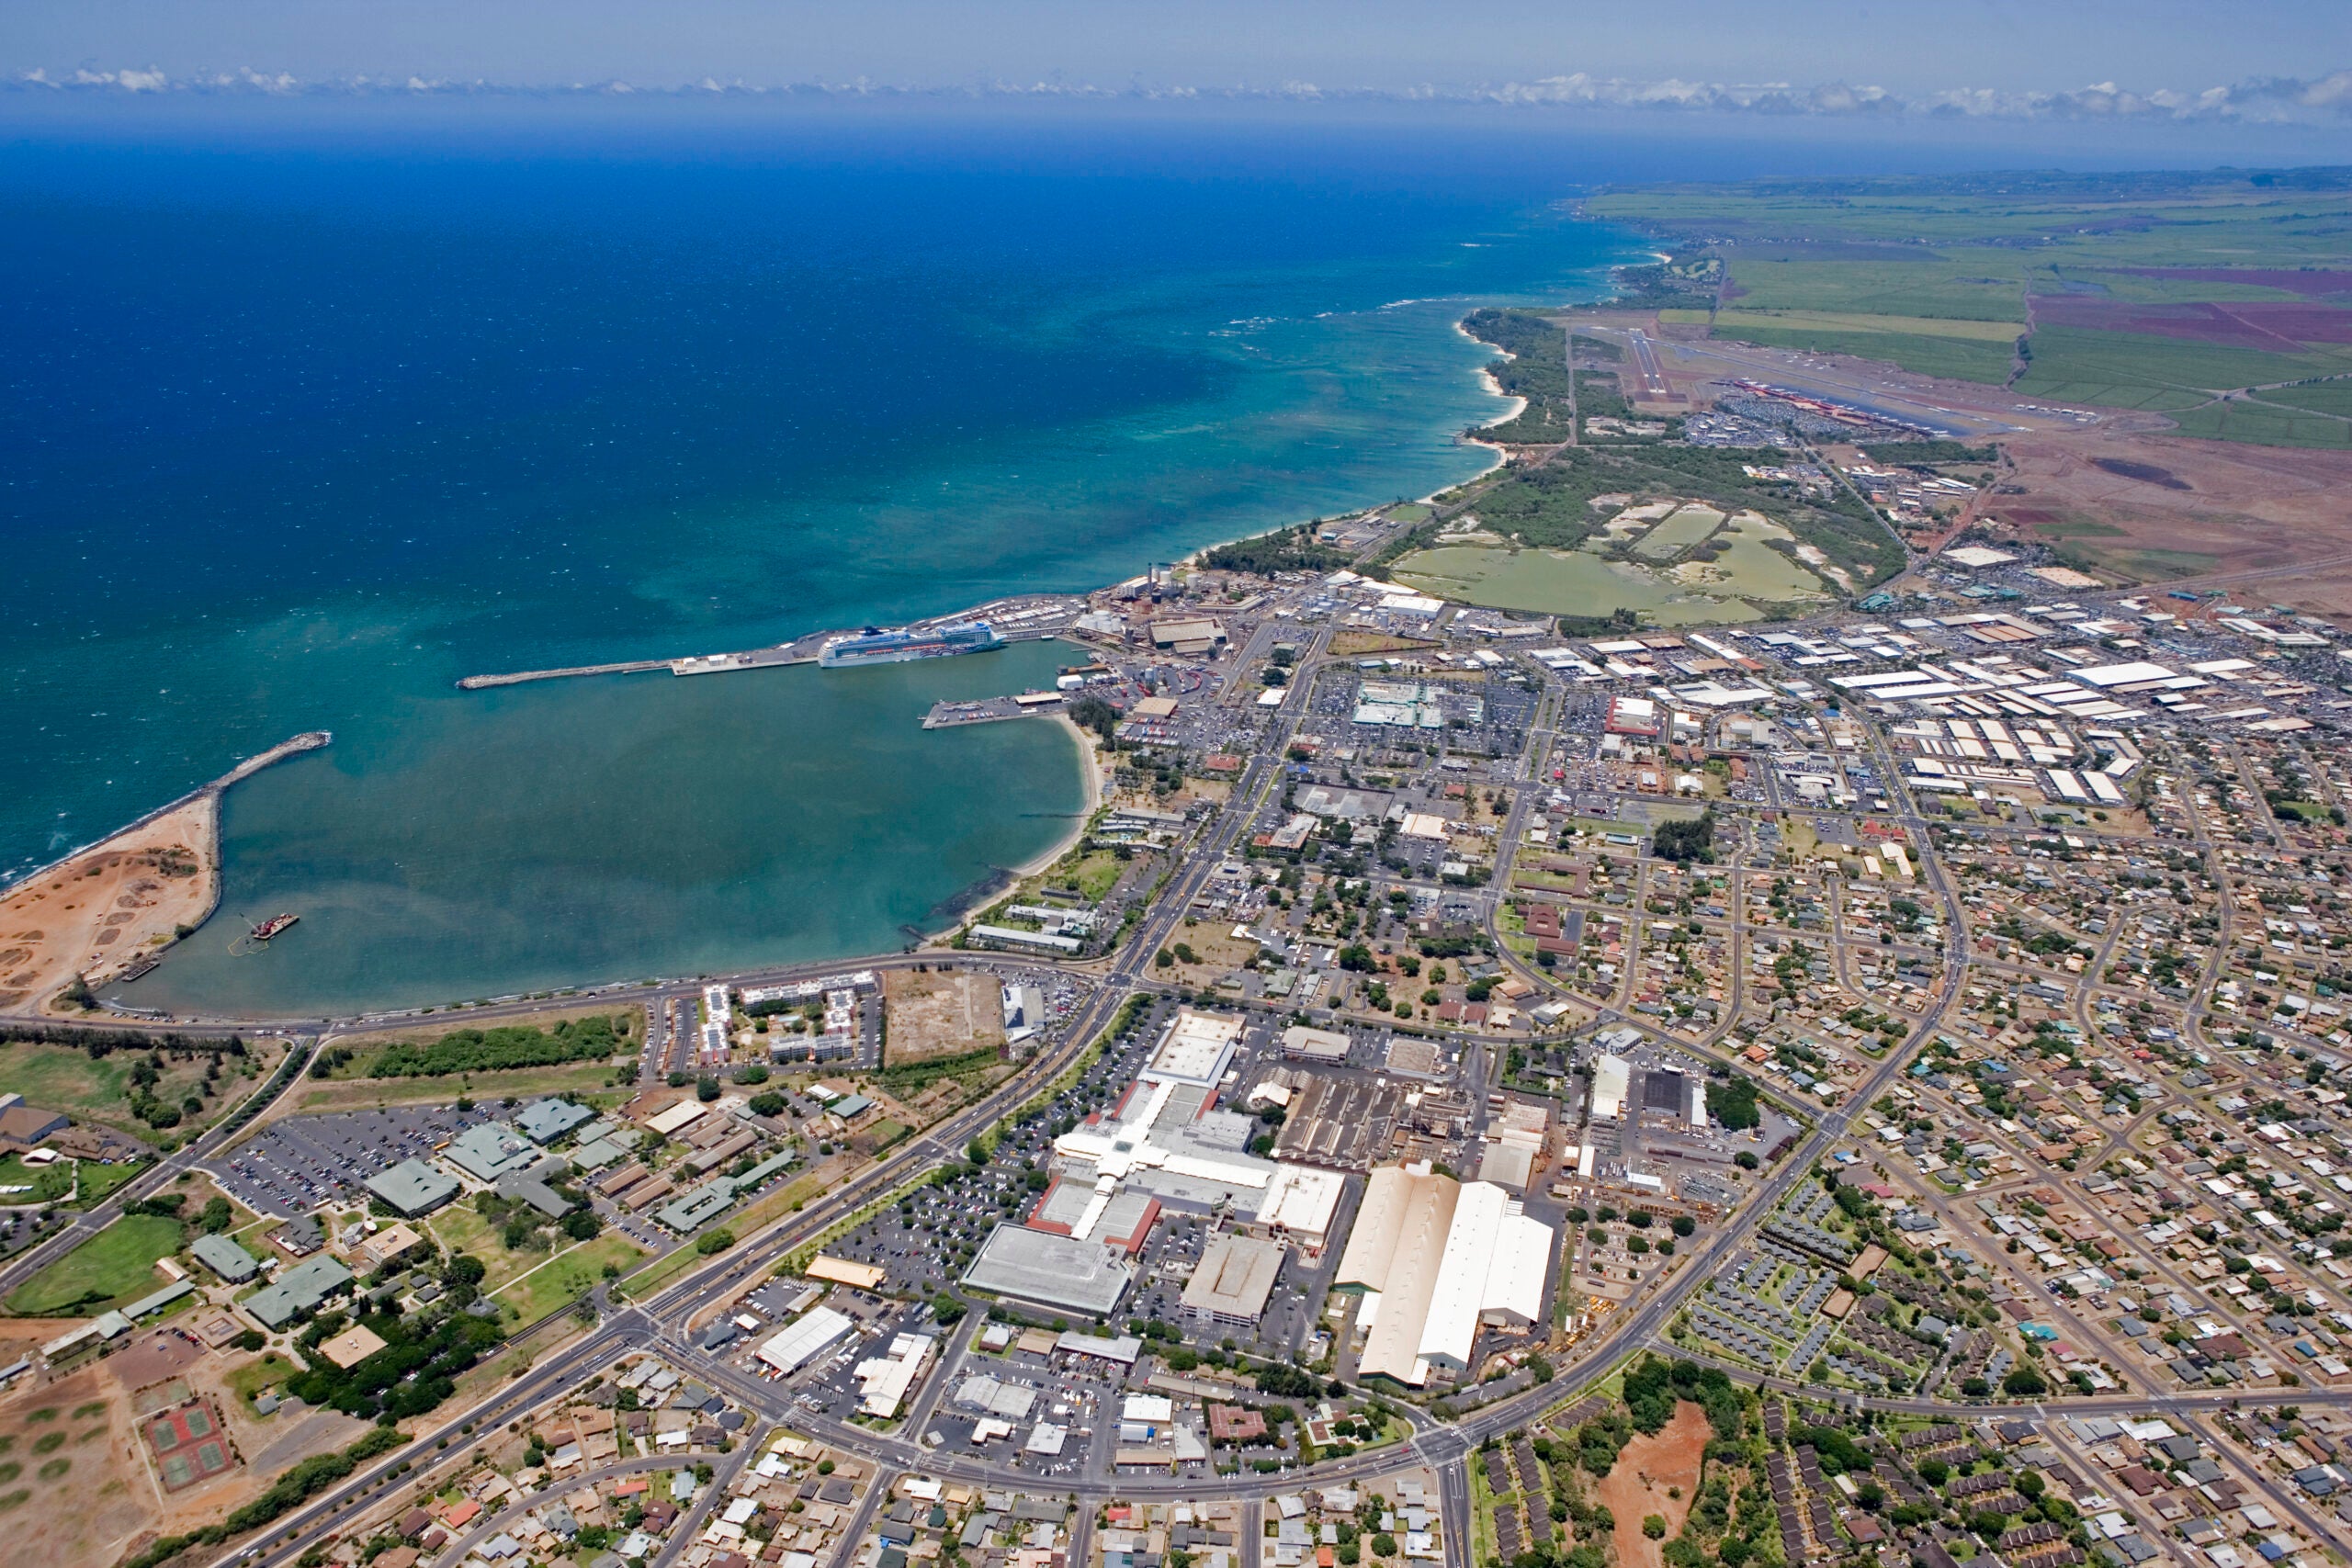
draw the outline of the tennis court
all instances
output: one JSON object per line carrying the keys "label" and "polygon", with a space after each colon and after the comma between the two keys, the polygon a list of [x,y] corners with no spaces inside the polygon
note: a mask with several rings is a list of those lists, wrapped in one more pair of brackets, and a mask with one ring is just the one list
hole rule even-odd
{"label": "tennis court", "polygon": [[147,1418],[143,1429],[156,1458],[164,1490],[173,1493],[220,1474],[233,1467],[236,1459],[211,1407],[200,1399]]}

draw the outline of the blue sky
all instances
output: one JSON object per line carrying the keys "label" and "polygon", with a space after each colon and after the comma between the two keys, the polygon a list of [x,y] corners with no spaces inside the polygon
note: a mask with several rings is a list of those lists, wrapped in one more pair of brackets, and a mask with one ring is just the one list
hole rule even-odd
{"label": "blue sky", "polygon": [[1962,88],[2052,93],[2111,82],[2136,92],[2199,90],[2270,75],[2309,79],[2352,63],[2352,5],[2324,0],[1680,0],[1669,7],[1594,0],[12,0],[0,10],[0,71],[152,68],[174,76],[246,70],[312,79],[363,73],[539,86],[617,78],[653,85],[712,78],[763,85],[861,79],[910,87],[1074,81],[1104,86],[1409,88],[1533,81],[1574,73],[1645,80],[1873,84],[1909,96]]}

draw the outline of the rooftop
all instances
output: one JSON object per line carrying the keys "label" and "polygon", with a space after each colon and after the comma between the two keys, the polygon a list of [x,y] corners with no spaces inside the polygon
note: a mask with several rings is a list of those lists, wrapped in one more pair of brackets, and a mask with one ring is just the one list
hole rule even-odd
{"label": "rooftop", "polygon": [[1114,1309],[1132,1283],[1136,1273],[1121,1255],[1094,1241],[1081,1241],[1008,1224],[998,1224],[963,1280],[967,1288],[1092,1315],[1106,1314]]}

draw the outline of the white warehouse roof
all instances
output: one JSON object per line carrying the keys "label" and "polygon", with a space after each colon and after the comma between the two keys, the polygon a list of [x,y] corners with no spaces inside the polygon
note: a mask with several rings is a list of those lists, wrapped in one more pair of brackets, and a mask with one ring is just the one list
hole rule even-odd
{"label": "white warehouse roof", "polygon": [[1183,1007],[1170,1024],[1146,1071],[1156,1077],[1212,1087],[1220,1080],[1244,1030],[1238,1017],[1204,1013]]}
{"label": "white warehouse roof", "polygon": [[1329,1233],[1335,1210],[1344,1189],[1344,1178],[1335,1172],[1283,1163],[1277,1165],[1255,1215],[1258,1224],[1280,1228],[1312,1244],[1319,1244]]}
{"label": "white warehouse roof", "polygon": [[757,1351],[759,1359],[787,1376],[806,1365],[832,1344],[854,1330],[851,1319],[829,1307],[817,1306],[764,1342]]}
{"label": "white warehouse roof", "polygon": [[1593,1078],[1591,1114],[1594,1120],[1614,1120],[1620,1118],[1630,1089],[1630,1065],[1624,1058],[1604,1053],[1596,1059]]}
{"label": "white warehouse roof", "polygon": [[1541,1321],[1544,1315],[1544,1290],[1555,1239],[1552,1227],[1522,1213],[1507,1211],[1487,1282],[1481,1318],[1485,1323],[1524,1329]]}
{"label": "white warehouse roof", "polygon": [[1372,1171],[1353,1234],[1335,1276],[1335,1284],[1359,1286],[1370,1292],[1358,1319],[1370,1325],[1358,1371],[1419,1385],[1432,1365],[1468,1370],[1481,1322],[1522,1326],[1542,1319],[1544,1289],[1555,1240],[1550,1227],[1528,1216],[1502,1188],[1482,1180],[1463,1185],[1449,1178],[1384,1166]]}
{"label": "white warehouse roof", "polygon": [[2064,671],[2068,677],[2084,684],[2101,689],[2149,682],[2167,681],[2174,677],[2175,671],[2164,666],[2145,661],[2134,661],[2109,665],[2075,669]]}
{"label": "white warehouse roof", "polygon": [[1486,1289],[1498,1243],[1506,1195],[1500,1187],[1480,1180],[1464,1185],[1460,1190],[1417,1348],[1419,1359],[1462,1371],[1469,1366]]}

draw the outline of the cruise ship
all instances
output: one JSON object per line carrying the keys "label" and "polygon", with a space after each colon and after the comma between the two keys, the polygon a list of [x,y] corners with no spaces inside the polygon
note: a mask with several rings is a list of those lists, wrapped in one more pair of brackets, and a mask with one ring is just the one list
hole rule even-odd
{"label": "cruise ship", "polygon": [[897,662],[989,650],[1002,646],[1002,639],[988,623],[976,621],[939,626],[928,630],[868,628],[857,633],[829,639],[821,645],[817,662],[822,667],[837,668],[876,663]]}

